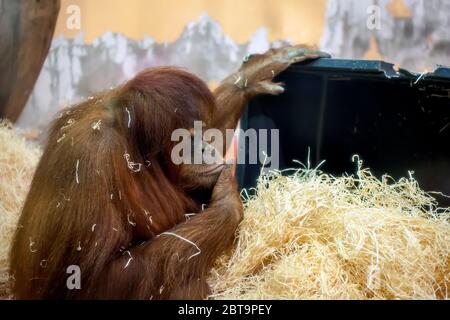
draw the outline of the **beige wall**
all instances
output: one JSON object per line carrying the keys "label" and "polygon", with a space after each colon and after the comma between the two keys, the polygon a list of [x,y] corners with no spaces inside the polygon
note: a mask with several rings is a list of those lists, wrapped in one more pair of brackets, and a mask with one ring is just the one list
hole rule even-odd
{"label": "beige wall", "polygon": [[268,29],[270,40],[285,39],[290,39],[298,43],[313,44],[318,44],[323,31],[326,0],[62,0],[60,15],[57,25],[55,35],[64,35],[72,38],[79,30],[68,30],[66,26],[67,12],[67,7],[72,4],[79,5],[81,12],[81,29],[85,34],[85,41],[90,42],[95,38],[107,31],[120,32],[133,39],[141,39],[146,33],[159,42],[164,41],[172,41],[176,39],[186,24],[197,19],[204,12],[220,22],[225,32],[239,43],[245,43],[258,27],[264,26]]}

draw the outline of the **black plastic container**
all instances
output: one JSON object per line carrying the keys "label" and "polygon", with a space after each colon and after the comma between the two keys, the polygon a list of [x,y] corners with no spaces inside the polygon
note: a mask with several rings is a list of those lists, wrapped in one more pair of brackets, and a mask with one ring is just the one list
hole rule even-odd
{"label": "black plastic container", "polygon": [[[321,59],[310,63],[293,65],[275,80],[285,82],[286,92],[279,96],[262,96],[252,101],[240,122],[243,129],[279,129],[280,139],[280,169],[296,167],[292,160],[306,162],[309,148],[311,165],[314,166],[325,160],[322,170],[334,174],[355,173],[355,164],[351,161],[353,154],[358,154],[364,162],[364,166],[370,168],[378,177],[386,173],[396,178],[409,175],[408,171],[414,171],[414,175],[422,188],[428,191],[438,191],[450,195],[450,68],[438,67],[433,73],[414,74],[402,69],[395,71],[393,65],[385,62],[329,59]],[[237,177],[241,187],[253,187],[260,172],[260,165],[238,165]],[[450,206],[450,199],[436,196],[441,205]]]}

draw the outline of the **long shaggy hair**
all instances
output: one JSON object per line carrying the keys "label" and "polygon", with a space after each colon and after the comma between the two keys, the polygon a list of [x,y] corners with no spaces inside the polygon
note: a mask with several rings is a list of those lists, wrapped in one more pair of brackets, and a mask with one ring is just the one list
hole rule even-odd
{"label": "long shaggy hair", "polygon": [[[146,285],[140,284],[142,278],[148,276],[149,267],[135,269],[124,277],[129,282],[118,292],[111,292],[106,283],[99,287],[98,282],[119,281],[115,278],[104,280],[112,271],[105,270],[105,266],[118,259],[128,262],[134,259],[128,249],[146,241],[186,220],[185,213],[199,211],[199,204],[176,185],[177,169],[168,158],[172,145],[170,137],[175,128],[191,128],[195,120],[210,116],[215,106],[215,100],[208,88],[200,79],[182,70],[171,68],[148,69],[117,89],[105,92],[63,111],[52,125],[44,152],[36,171],[21,216],[11,252],[11,271],[15,279],[13,292],[16,298],[51,298],[122,297],[148,298],[150,292],[163,283],[163,280],[154,280]],[[66,284],[68,265],[79,265],[82,276],[82,290],[68,290]],[[126,266],[131,268],[132,264],[123,263],[117,271]]]}

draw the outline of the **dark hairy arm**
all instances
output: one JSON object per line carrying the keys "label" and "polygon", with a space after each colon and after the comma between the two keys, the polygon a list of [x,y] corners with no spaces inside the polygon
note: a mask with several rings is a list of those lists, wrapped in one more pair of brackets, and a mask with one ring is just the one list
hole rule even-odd
{"label": "dark hairy arm", "polygon": [[223,170],[214,188],[210,205],[202,212],[197,213],[187,220],[149,240],[129,249],[120,257],[106,265],[101,275],[92,285],[92,289],[85,292],[97,297],[118,299],[122,298],[139,297],[143,299],[202,299],[207,297],[209,290],[206,280],[208,273],[214,262],[233,242],[235,235],[235,231],[242,218],[243,212],[242,205],[235,181],[231,176],[231,166],[227,166]]}
{"label": "dark hairy arm", "polygon": [[325,57],[330,57],[330,54],[300,46],[287,46],[277,49],[271,49],[263,54],[257,54],[246,57],[240,69],[223,80],[218,88],[213,92],[217,103],[217,107],[207,127],[218,129],[224,133],[226,129],[235,129],[240,118],[249,100],[258,95],[264,94],[277,95],[284,92],[283,84],[279,83],[274,83],[273,79],[292,64],[304,61]]}

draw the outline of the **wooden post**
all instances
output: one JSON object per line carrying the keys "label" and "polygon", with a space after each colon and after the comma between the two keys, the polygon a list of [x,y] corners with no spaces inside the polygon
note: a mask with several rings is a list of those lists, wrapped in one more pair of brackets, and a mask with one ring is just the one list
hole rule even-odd
{"label": "wooden post", "polygon": [[0,118],[6,118],[13,122],[17,120],[25,105],[31,93],[46,57],[51,43],[60,6],[60,0],[0,0]]}

